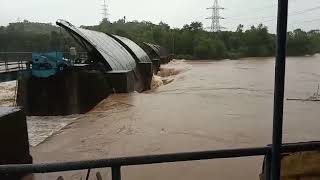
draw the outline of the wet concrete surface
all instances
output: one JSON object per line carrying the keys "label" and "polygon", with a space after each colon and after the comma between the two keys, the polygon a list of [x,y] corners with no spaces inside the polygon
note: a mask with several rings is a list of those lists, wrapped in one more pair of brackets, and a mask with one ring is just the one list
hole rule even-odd
{"label": "wet concrete surface", "polygon": [[[250,58],[236,61],[227,60],[221,61],[194,61],[180,62],[192,67],[175,76],[173,82],[150,92],[112,95],[99,104],[95,109],[79,118],[56,134],[32,149],[34,163],[45,162],[56,162],[140,155],[235,148],[246,147],[263,146],[271,143],[273,99],[274,58]],[[122,169],[123,179],[157,180],[167,179],[178,180],[205,179],[236,180],[258,179],[262,164],[263,157],[253,157],[222,160],[214,160],[128,167]],[[319,126],[320,102],[313,102],[285,101],[284,112],[284,142],[290,142],[320,140]],[[306,98],[312,95],[317,89],[320,79],[320,55],[310,57],[302,57],[288,58],[286,85],[286,98]],[[65,173],[55,173],[39,175],[39,179],[53,179],[62,174],[69,179],[80,179],[85,177],[85,171],[74,171]],[[110,169],[100,169],[105,179],[110,179]]]}

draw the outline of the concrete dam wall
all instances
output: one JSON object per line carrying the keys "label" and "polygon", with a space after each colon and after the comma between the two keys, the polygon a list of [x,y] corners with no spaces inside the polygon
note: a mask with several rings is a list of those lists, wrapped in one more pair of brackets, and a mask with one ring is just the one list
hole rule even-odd
{"label": "concrete dam wall", "polygon": [[29,115],[63,115],[83,113],[87,112],[103,99],[109,95],[112,91],[112,89],[105,76],[101,73],[97,71],[75,70],[75,69],[47,78],[39,78],[33,77],[20,79],[18,82],[17,105],[24,107],[24,111]]}
{"label": "concrete dam wall", "polygon": [[158,47],[154,51],[159,54],[159,60],[148,53],[128,38],[85,29],[76,27],[64,20],[58,20],[56,24],[63,28],[87,51],[89,58],[81,67],[73,66],[62,72],[46,78],[42,78],[31,76],[26,76],[18,80],[17,104],[24,107],[25,112],[29,115],[67,115],[87,112],[111,93],[127,93],[135,91],[140,92],[150,89],[153,73],[158,71],[161,63],[168,62],[163,49],[157,45],[152,45],[152,47]]}

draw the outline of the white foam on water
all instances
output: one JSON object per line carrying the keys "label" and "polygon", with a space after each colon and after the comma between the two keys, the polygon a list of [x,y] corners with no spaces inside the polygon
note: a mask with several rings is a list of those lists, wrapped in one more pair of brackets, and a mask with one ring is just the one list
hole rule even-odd
{"label": "white foam on water", "polygon": [[174,76],[184,72],[190,70],[192,66],[189,64],[187,64],[185,60],[173,60],[167,64],[161,66],[160,69],[160,70],[157,75],[163,77]]}
{"label": "white foam on water", "polygon": [[167,64],[163,65],[161,65],[159,72],[158,71],[157,75],[153,75],[152,81],[151,84],[151,88],[152,90],[160,87],[161,86],[168,84],[172,82],[173,82],[177,75],[182,73],[191,69],[192,66],[191,65],[186,63],[185,60],[173,60]]}
{"label": "white foam on water", "polygon": [[151,88],[152,90],[164,85],[161,77],[156,75],[153,75],[151,83]]}
{"label": "white foam on water", "polygon": [[319,53],[316,53],[312,56],[317,57],[319,57],[320,55]]}
{"label": "white foam on water", "polygon": [[[28,130],[29,142],[31,146],[35,146],[42,142],[49,137],[55,133],[58,132],[64,127],[71,123],[78,115],[73,115],[75,116],[68,116],[64,117],[60,116],[46,117],[35,117],[33,116],[27,117]],[[17,81],[8,81],[10,82],[6,82],[0,83],[0,106],[14,106],[15,102],[15,93],[17,84]]]}
{"label": "white foam on water", "polygon": [[15,97],[16,81],[8,81],[10,82],[6,82],[0,83],[0,106],[13,106],[15,102]]}
{"label": "white foam on water", "polygon": [[77,119],[79,115],[72,115],[70,116],[28,116],[27,119],[28,128],[29,142],[31,146],[36,146],[47,139],[49,137],[63,129],[63,128],[71,123],[76,119]]}

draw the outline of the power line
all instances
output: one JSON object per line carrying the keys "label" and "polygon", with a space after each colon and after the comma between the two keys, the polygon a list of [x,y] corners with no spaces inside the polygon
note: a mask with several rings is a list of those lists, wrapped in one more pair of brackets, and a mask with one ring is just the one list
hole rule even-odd
{"label": "power line", "polygon": [[305,21],[300,21],[292,23],[289,23],[289,25],[294,25],[307,24],[312,23],[318,21],[320,21],[320,18],[316,18],[314,19],[313,19]]}
{"label": "power line", "polygon": [[[290,16],[294,16],[302,14],[308,13],[312,11],[314,11],[320,9],[320,6],[317,6],[315,7],[303,10],[290,12],[288,15],[289,20],[290,20]],[[273,18],[262,22],[262,23],[272,21],[276,19],[276,16],[273,16]]]}
{"label": "power line", "polygon": [[[263,23],[275,21],[277,16],[275,15],[272,16],[256,17],[254,20],[251,15],[251,17],[248,17],[250,18],[235,16],[225,18],[227,19],[232,21],[246,18],[246,21],[257,21],[257,19],[261,19],[263,20],[258,23]],[[289,17],[289,21],[291,16],[295,16],[308,13],[311,12],[313,12],[320,9],[320,5],[319,4],[317,5],[316,3],[316,5],[310,8],[305,9],[301,10],[297,10],[297,9],[288,13]],[[317,19],[309,19],[305,20],[301,19],[299,19],[303,21],[296,21],[296,20],[293,22],[287,25],[294,26],[298,24],[305,24],[316,23],[318,20],[320,23],[320,18],[315,18]],[[266,9],[276,5],[276,4],[274,5],[267,6],[260,8],[262,9]],[[290,3],[294,2],[295,3],[299,1],[300,0],[291,0]],[[231,22],[229,20],[229,22],[230,24]],[[303,17],[302,15],[301,17]],[[296,19],[295,17],[294,19]],[[228,25],[228,21],[227,23]]]}
{"label": "power line", "polygon": [[218,1],[219,0],[215,0],[213,6],[206,9],[211,10],[212,10],[212,16],[207,18],[205,18],[211,20],[211,24],[210,31],[213,32],[217,32],[221,31],[221,29],[225,28],[220,25],[220,19],[224,19],[224,18],[220,16],[220,10],[224,9],[224,8],[219,6]]}
{"label": "power line", "polygon": [[[263,10],[264,10],[272,8],[277,6],[279,4],[275,3],[273,3],[270,5],[260,7],[245,9],[246,11],[246,15],[249,11],[250,14],[253,10],[256,13],[254,14],[262,14],[260,13],[264,11]],[[249,17],[250,18],[253,16],[240,16],[240,18],[239,17],[239,16],[236,17],[232,16],[230,17],[226,17],[226,19],[240,19],[245,18]],[[300,0],[291,0],[290,3],[294,3]],[[263,11],[261,11],[257,13],[256,12],[258,11],[256,10],[261,10]]]}
{"label": "power line", "polygon": [[[300,10],[289,12],[289,19],[290,17],[290,16],[294,16],[307,13],[320,9],[320,6],[317,6],[315,7],[302,10]],[[267,19],[259,22],[262,23],[273,21],[275,20],[277,16],[273,15],[274,16],[270,16],[258,17],[261,19]],[[242,18],[238,18],[238,20],[240,19],[244,19]],[[250,20],[255,20],[256,22],[256,19],[252,19]],[[229,19],[232,20],[237,20],[235,19]]]}
{"label": "power line", "polygon": [[[262,14],[260,13],[264,11],[260,11],[259,13],[256,13],[258,9],[259,10],[264,10],[269,9],[276,6],[278,4],[272,4],[270,5],[257,8],[247,9],[246,10],[247,13],[246,14],[249,12],[255,12],[255,14],[260,14]],[[246,18],[248,17],[250,18],[253,16],[247,15],[245,16],[239,16],[235,17],[235,16],[226,17],[226,19],[234,19],[234,20]]]}

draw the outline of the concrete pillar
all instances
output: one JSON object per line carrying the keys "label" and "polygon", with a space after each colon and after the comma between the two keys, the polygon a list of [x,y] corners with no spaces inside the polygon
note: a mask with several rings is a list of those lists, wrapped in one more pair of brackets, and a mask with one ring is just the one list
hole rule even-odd
{"label": "concrete pillar", "polygon": [[[9,107],[0,107],[0,140],[1,144],[0,153],[0,165],[9,164],[32,164],[32,158],[30,154],[29,147],[28,135],[26,119],[25,113],[21,109],[17,108]],[[0,174],[0,180],[20,180],[27,174]]]}

